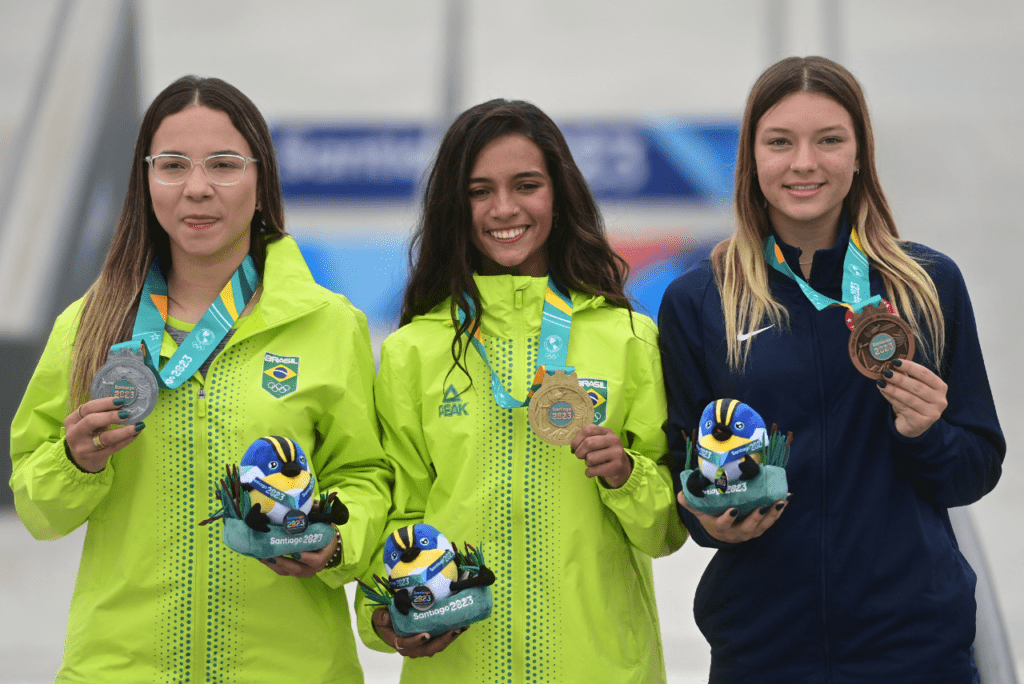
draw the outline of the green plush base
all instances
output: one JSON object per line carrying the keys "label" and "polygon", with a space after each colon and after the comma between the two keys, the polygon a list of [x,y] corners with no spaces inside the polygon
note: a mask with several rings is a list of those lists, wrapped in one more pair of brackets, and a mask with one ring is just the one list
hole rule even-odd
{"label": "green plush base", "polygon": [[762,507],[774,504],[785,499],[788,493],[788,487],[785,469],[780,467],[762,465],[760,474],[752,480],[742,481],[731,484],[726,494],[721,494],[713,484],[707,487],[703,498],[693,496],[686,484],[693,470],[685,470],[680,475],[683,491],[687,502],[695,509],[703,513],[716,517],[735,507],[738,511],[738,515],[742,516]]}
{"label": "green plush base", "polygon": [[397,634],[404,637],[426,632],[434,636],[486,619],[491,614],[492,602],[490,587],[471,587],[441,601],[435,602],[426,612],[411,608],[408,615],[404,615],[392,604],[389,608],[394,628]]}
{"label": "green plush base", "polygon": [[302,534],[290,535],[280,526],[271,525],[268,533],[253,531],[242,519],[225,517],[223,537],[226,544],[235,551],[254,558],[263,559],[322,549],[329,544],[335,533],[333,527],[327,523],[312,523]]}

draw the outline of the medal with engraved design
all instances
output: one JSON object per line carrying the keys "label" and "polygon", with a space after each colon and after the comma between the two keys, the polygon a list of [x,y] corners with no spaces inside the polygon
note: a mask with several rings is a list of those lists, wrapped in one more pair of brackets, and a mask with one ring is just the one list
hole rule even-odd
{"label": "medal with engraved design", "polygon": [[555,445],[569,445],[582,427],[593,422],[594,410],[591,398],[579,384],[575,372],[569,373],[560,370],[550,374],[545,374],[540,388],[536,390],[529,404],[529,424],[540,439]]}
{"label": "medal with engraved design", "polygon": [[92,399],[112,397],[126,400],[119,410],[129,412],[129,417],[114,424],[123,425],[138,423],[151,413],[155,406],[159,397],[159,386],[155,375],[145,364],[143,351],[134,352],[128,348],[108,352],[106,363],[98,370],[91,383],[90,392]]}
{"label": "medal with engraved design", "polygon": [[866,306],[860,314],[852,313],[853,330],[850,337],[848,348],[851,359],[859,372],[868,377],[876,380],[882,378],[882,371],[892,367],[892,362],[897,359],[905,360],[912,359],[915,351],[915,338],[909,325],[903,319],[887,310],[885,306]]}

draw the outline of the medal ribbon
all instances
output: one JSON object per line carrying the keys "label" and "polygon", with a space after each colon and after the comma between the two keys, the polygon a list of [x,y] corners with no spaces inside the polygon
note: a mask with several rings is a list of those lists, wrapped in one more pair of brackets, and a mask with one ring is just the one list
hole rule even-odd
{"label": "medal ribbon", "polygon": [[112,352],[128,347],[134,354],[144,347],[144,362],[154,374],[161,388],[174,389],[181,385],[199,369],[232,327],[251,298],[259,282],[259,274],[252,256],[248,254],[222,291],[161,371],[159,367],[159,357],[167,316],[167,283],[159,264],[159,258],[154,260],[146,276],[131,341],[119,343],[112,346]]}
{"label": "medal ribbon", "polygon": [[[541,385],[545,373],[553,375],[555,371],[564,371],[567,375],[573,372],[575,368],[566,365],[568,346],[573,308],[572,300],[565,288],[553,276],[549,274],[543,307],[538,354],[538,365],[532,385],[525,400],[519,402],[505,389],[489,361],[482,339],[482,334],[479,327],[474,335],[470,337],[470,341],[490,371],[492,393],[497,404],[503,408],[517,408],[528,405],[533,395]],[[466,292],[465,296],[470,308],[468,319],[476,316],[473,301]],[[468,315],[460,308],[458,312],[460,324],[464,324]]]}
{"label": "medal ribbon", "polygon": [[870,296],[869,263],[861,247],[857,230],[853,227],[844,261],[842,288],[842,302],[835,300],[816,291],[801,277],[795,273],[787,263],[781,250],[773,236],[769,236],[765,243],[764,251],[765,259],[770,266],[795,281],[808,299],[819,311],[831,306],[843,306],[859,314],[865,306],[878,304],[882,301],[880,295]]}

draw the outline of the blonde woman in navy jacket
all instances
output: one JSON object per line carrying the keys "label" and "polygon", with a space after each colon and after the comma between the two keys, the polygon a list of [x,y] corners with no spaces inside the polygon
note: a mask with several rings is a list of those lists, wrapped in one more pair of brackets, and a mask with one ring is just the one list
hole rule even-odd
{"label": "blonde woman in navy jacket", "polygon": [[[840,65],[820,57],[786,59],[769,68],[751,89],[741,129],[736,176],[736,230],[705,262],[670,285],[660,308],[661,343],[669,404],[668,434],[678,473],[684,466],[683,434],[695,428],[704,405],[719,397],[739,398],[795,437],[787,473],[791,497],[742,517],[733,509],[716,518],[695,512],[679,494],[680,514],[696,543],[718,549],[698,586],[693,608],[697,622],[712,648],[710,682],[919,682],[977,682],[972,653],[975,626],[974,573],[958,549],[946,509],[975,502],[996,486],[1005,452],[965,285],[954,262],[932,249],[900,239],[875,171],[873,137],[863,94],[853,76]],[[815,307],[796,278],[826,297],[842,301],[844,262],[855,233],[869,264],[870,294],[882,296],[914,330],[918,352],[876,381],[859,374],[849,356],[846,306]],[[773,239],[790,269],[768,263]]]}

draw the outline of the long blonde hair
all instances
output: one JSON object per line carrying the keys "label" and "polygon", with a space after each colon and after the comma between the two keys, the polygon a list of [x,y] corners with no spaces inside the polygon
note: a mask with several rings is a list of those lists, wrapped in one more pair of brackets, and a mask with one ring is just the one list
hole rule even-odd
{"label": "long blonde hair", "polygon": [[765,323],[788,325],[788,311],[771,295],[762,245],[771,233],[766,200],[755,177],[754,138],[758,122],[767,111],[786,96],[799,91],[826,95],[844,107],[851,116],[855,131],[860,172],[856,174],[843,206],[858,233],[870,265],[879,272],[890,299],[912,328],[926,358],[937,366],[944,350],[944,321],[934,283],[923,267],[901,249],[899,236],[875,168],[874,140],[866,103],[858,82],[848,70],[825,57],[789,57],[768,68],[756,81],[749,95],[742,120],[737,157],[734,201],[736,226],[732,236],[716,246],[712,253],[712,264],[721,295],[725,324],[728,363],[735,372],[744,368],[752,340],[741,342],[736,338],[739,331],[759,328]]}
{"label": "long blonde hair", "polygon": [[262,273],[266,245],[284,235],[284,214],[279,173],[269,128],[256,106],[241,91],[220,79],[185,76],[172,83],[156,97],[144,116],[135,145],[126,199],[102,271],[85,296],[81,318],[73,346],[69,387],[69,409],[88,400],[91,379],[104,362],[111,345],[131,339],[143,283],[151,262],[169,249],[168,237],[156,219],[149,190],[147,155],[153,136],[164,119],[191,106],[203,106],[226,113],[247,142],[258,163],[257,196],[259,209],[253,216],[250,234],[250,251]]}

